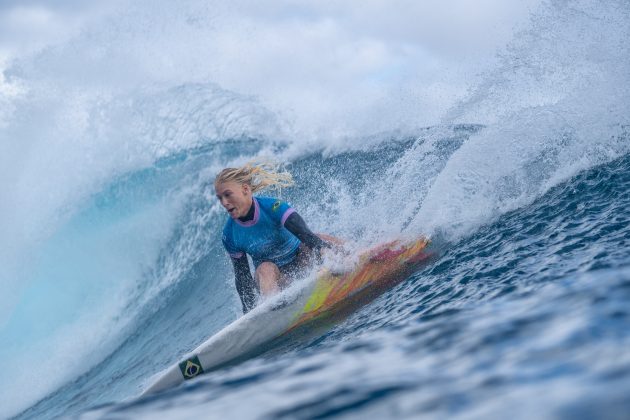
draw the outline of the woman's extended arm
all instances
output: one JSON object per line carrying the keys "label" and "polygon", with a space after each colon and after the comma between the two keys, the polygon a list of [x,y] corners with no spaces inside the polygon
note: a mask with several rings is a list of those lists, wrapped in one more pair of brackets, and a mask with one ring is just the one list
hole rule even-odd
{"label": "woman's extended arm", "polygon": [[309,248],[313,249],[332,248],[332,245],[328,242],[323,240],[309,229],[302,217],[297,212],[293,212],[286,220],[284,226],[290,232]]}
{"label": "woman's extended arm", "polygon": [[232,262],[234,267],[236,288],[242,303],[243,309],[243,313],[246,313],[252,309],[255,305],[257,290],[256,291],[257,286],[255,281],[253,280],[246,255],[244,253],[241,257],[235,258],[231,257]]}

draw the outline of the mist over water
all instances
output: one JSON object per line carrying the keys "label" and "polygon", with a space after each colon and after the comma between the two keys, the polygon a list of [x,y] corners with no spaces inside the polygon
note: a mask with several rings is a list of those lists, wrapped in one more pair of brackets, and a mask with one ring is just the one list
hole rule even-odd
{"label": "mist over water", "polygon": [[501,214],[529,203],[555,185],[583,170],[608,161],[628,152],[629,118],[627,108],[630,98],[627,71],[630,67],[630,48],[625,40],[630,34],[628,8],[624,2],[610,2],[605,5],[587,1],[545,2],[542,12],[533,16],[531,27],[518,33],[502,54],[498,67],[488,71],[484,82],[477,86],[468,99],[461,102],[447,113],[445,121],[481,123],[487,126],[475,139],[462,146],[435,180],[434,196],[428,195],[417,218],[425,227],[452,224],[464,231]]}
{"label": "mist over water", "polygon": [[[164,367],[239,316],[239,303],[233,289],[231,271],[218,239],[225,215],[213,196],[212,179],[221,168],[258,156],[274,156],[289,163],[299,187],[281,193],[295,205],[313,229],[347,238],[361,247],[392,238],[430,235],[450,253],[476,249],[465,242],[484,229],[498,229],[497,221],[515,211],[524,212],[577,175],[625,158],[630,150],[630,45],[630,9],[626,1],[527,1],[514,9],[498,6],[472,23],[463,16],[464,2],[455,1],[449,13],[438,2],[401,11],[376,1],[355,12],[356,6],[287,2],[272,7],[240,1],[229,5],[203,2],[118,2],[86,9],[82,24],[61,8],[49,13],[0,8],[2,18],[38,16],[45,22],[75,21],[47,44],[30,43],[0,59],[0,332],[0,378],[2,415],[76,413],[100,403],[130,398]],[[421,16],[445,24],[447,28],[419,29],[405,16]],[[360,330],[385,315],[365,313],[369,320],[345,325]],[[627,265],[627,255],[612,255],[609,267]],[[320,355],[334,367],[333,354],[323,349]],[[24,369],[24,360],[37,361],[37,369]],[[450,304],[464,304],[456,294]],[[435,282],[443,281],[436,267]],[[418,303],[409,294],[407,305]]]}

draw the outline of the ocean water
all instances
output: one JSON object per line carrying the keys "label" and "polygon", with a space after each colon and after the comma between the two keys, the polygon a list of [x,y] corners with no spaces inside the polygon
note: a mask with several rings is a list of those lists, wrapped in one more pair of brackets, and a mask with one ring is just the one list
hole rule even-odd
{"label": "ocean water", "polygon": [[[180,6],[113,3],[104,18],[40,51],[23,54],[4,69],[0,81],[0,359],[0,417],[31,418],[346,418],[626,418],[630,417],[630,103],[630,5],[625,1],[538,1],[484,63],[471,63],[459,82],[466,92],[440,91],[431,76],[400,77],[421,69],[388,60],[376,77],[371,54],[364,83],[352,84],[358,64],[336,69],[342,78],[314,80],[332,92],[345,82],[348,90],[338,98],[346,113],[282,71],[293,63],[271,59],[274,78],[255,82],[270,87],[250,90],[221,66],[234,60],[232,45],[241,46],[240,60],[256,55],[245,44],[257,34],[278,41],[263,29],[273,13],[242,1],[236,13],[260,18],[256,25],[238,27],[237,44],[228,36],[235,20],[227,6],[191,1]],[[174,389],[143,398],[137,396],[168,366],[240,316],[240,303],[234,289],[232,269],[219,240],[226,214],[214,197],[212,180],[220,168],[268,155],[287,163],[297,187],[271,192],[293,203],[313,230],[347,238],[356,250],[393,238],[430,236],[437,259],[392,289],[326,331],[275,347],[245,362],[209,373]],[[369,47],[361,43],[344,45],[331,20],[314,20],[316,31],[295,34],[300,43],[329,30],[338,46],[334,57]],[[273,25],[295,29],[293,20],[317,11],[295,7]],[[155,35],[154,27],[169,28],[170,36]],[[325,69],[326,53],[312,52]],[[386,102],[375,90],[377,85],[390,95]],[[286,78],[287,93],[275,92]]]}

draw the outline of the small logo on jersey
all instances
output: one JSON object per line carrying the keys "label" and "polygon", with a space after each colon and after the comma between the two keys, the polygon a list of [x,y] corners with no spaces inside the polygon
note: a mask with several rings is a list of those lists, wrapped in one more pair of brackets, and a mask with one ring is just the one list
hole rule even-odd
{"label": "small logo on jersey", "polygon": [[203,369],[199,360],[197,356],[195,356],[180,363],[179,362],[179,367],[182,373],[185,380],[191,379],[200,374],[203,373]]}
{"label": "small logo on jersey", "polygon": [[274,212],[278,210],[278,209],[282,203],[282,202],[278,200],[278,201],[275,202],[272,206],[272,211],[274,211]]}

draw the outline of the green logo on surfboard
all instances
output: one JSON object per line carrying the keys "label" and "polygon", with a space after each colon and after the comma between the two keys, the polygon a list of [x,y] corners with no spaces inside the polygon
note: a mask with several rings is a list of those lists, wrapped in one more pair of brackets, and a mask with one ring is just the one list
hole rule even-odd
{"label": "green logo on surfboard", "polygon": [[272,211],[277,211],[281,204],[281,200],[280,202],[279,200],[275,202],[272,206]]}
{"label": "green logo on surfboard", "polygon": [[185,380],[191,379],[200,374],[203,373],[203,369],[199,360],[197,356],[193,356],[193,357],[184,361],[179,363],[179,367]]}

